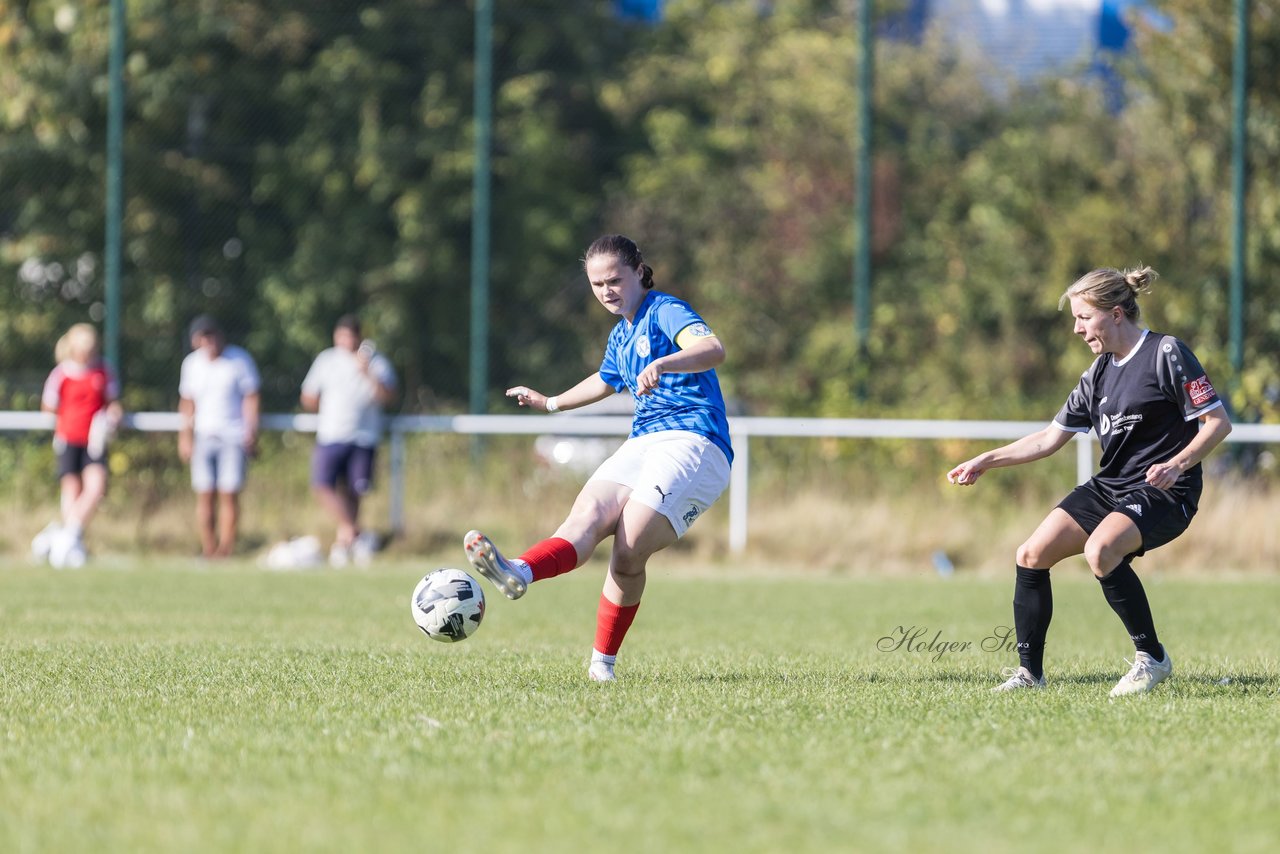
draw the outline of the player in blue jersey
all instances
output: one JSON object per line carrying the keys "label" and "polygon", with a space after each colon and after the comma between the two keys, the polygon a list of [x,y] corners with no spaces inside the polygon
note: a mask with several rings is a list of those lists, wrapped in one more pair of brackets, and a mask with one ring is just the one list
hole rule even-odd
{"label": "player in blue jersey", "polygon": [[1103,450],[1099,473],[1070,493],[1016,551],[1017,576],[1013,604],[1020,664],[995,691],[1044,687],[1043,654],[1046,634],[1053,612],[1049,568],[1065,558],[1082,553],[1100,583],[1107,601],[1124,624],[1137,649],[1131,668],[1110,691],[1113,697],[1149,691],[1173,672],[1171,658],[1159,641],[1145,591],[1131,564],[1132,559],[1181,535],[1196,512],[1202,487],[1202,461],[1232,429],[1224,407],[1194,353],[1179,339],[1150,331],[1139,323],[1138,295],[1148,292],[1156,272],[1148,267],[1127,271],[1100,269],[1083,276],[1066,290],[1058,307],[1069,301],[1077,333],[1097,356],[1053,421],[1041,431],[960,464],[947,474],[952,483],[971,486],[988,469],[1039,460],[1059,450],[1076,434],[1095,430]]}
{"label": "player in blue jersey", "polygon": [[596,637],[588,673],[594,681],[613,681],[617,653],[638,609],[645,584],[647,562],[652,555],[676,542],[727,488],[732,453],[724,404],[715,370],[726,359],[722,342],[685,301],[654,289],[653,274],[635,243],[620,234],[598,238],[585,253],[584,264],[592,292],[606,310],[620,319],[609,336],[600,369],[570,389],[550,397],[523,385],[506,390],[520,405],[550,412],[579,408],[628,389],[634,397],[635,415],[629,439],[587,481],[569,514],[553,536],[536,544],[516,559],[506,559],[481,532],[470,531],[463,542],[470,563],[510,599],[520,598],[530,583],[568,572],[583,564],[605,538],[614,537],[607,578],[598,608]]}

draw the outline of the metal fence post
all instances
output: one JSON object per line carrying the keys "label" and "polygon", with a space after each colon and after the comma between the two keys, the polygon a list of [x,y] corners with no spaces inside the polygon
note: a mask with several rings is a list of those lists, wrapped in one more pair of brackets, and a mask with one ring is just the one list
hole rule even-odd
{"label": "metal fence post", "polygon": [[108,95],[106,182],[104,254],[104,296],[106,313],[103,333],[105,358],[119,377],[125,376],[120,340],[122,293],[122,225],[124,204],[123,182],[124,112],[124,73],[126,21],[126,0],[111,0],[111,25],[108,70],[109,84]]}
{"label": "metal fence post", "polygon": [[1074,439],[1076,450],[1076,476],[1078,485],[1084,483],[1092,476],[1093,468],[1093,462],[1092,441],[1088,433],[1078,433]]}
{"label": "metal fence post", "polygon": [[397,421],[393,418],[390,431],[390,524],[392,535],[398,537],[404,533],[405,497],[405,473],[406,445],[405,432],[398,427]]}
{"label": "metal fence post", "polygon": [[749,435],[744,433],[733,435],[734,459],[732,463],[729,496],[729,547],[731,553],[740,553],[746,549],[748,535],[749,477]]}

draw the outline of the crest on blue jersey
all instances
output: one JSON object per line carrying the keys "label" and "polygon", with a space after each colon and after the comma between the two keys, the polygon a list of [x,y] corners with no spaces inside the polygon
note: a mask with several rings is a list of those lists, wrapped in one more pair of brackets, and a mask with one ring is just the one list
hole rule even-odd
{"label": "crest on blue jersey", "polygon": [[646,358],[650,355],[651,347],[648,337],[644,335],[640,335],[636,340],[635,345],[637,354],[642,358]]}

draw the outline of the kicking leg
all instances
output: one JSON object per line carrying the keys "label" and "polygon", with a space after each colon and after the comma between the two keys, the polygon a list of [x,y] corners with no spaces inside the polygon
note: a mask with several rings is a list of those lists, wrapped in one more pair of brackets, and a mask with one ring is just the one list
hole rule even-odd
{"label": "kicking leg", "polygon": [[470,531],[464,539],[464,548],[473,567],[492,582],[508,599],[516,599],[523,595],[530,583],[568,572],[585,562],[604,538],[613,534],[630,490],[622,485],[605,481],[589,481],[579,494],[569,515],[552,537],[537,543],[516,559],[508,559],[500,553],[489,538],[478,531]]}

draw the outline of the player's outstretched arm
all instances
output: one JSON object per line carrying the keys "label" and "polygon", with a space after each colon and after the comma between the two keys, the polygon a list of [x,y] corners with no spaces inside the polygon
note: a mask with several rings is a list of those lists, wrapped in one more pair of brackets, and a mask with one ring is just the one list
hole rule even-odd
{"label": "player's outstretched arm", "polygon": [[954,484],[964,486],[973,485],[987,469],[1012,466],[1048,457],[1067,444],[1074,434],[1051,425],[1007,445],[983,453],[957,466],[948,472],[947,479]]}
{"label": "player's outstretched arm", "polygon": [[548,409],[548,397],[526,386],[518,386],[507,389],[505,393],[507,397],[514,397],[520,405],[546,411],[556,411],[573,409],[588,405],[616,394],[615,389],[607,383],[596,373],[586,378],[570,389],[554,397],[556,404],[552,409]]}

